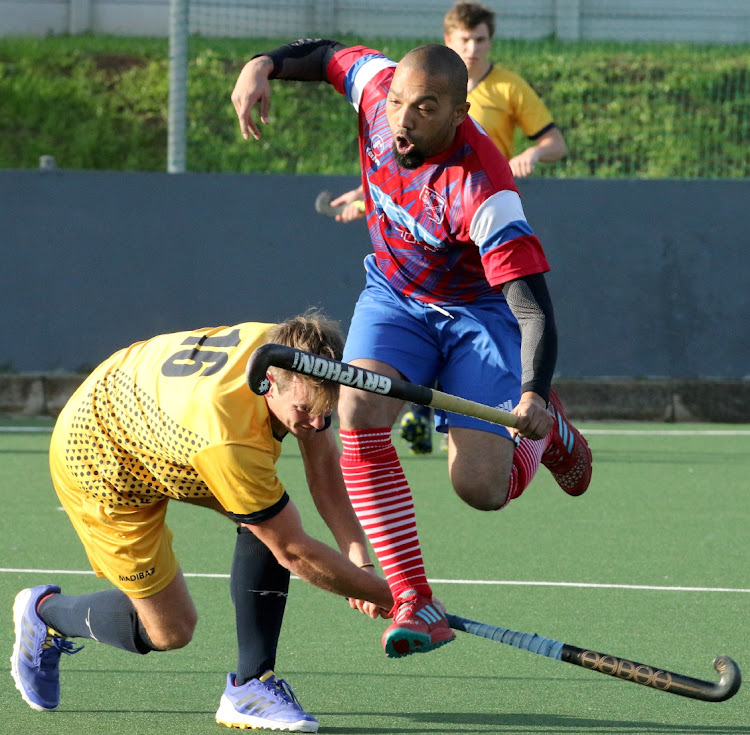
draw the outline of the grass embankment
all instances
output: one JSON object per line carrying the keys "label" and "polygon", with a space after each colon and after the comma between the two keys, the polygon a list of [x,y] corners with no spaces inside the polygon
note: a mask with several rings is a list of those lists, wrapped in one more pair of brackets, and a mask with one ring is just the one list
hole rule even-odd
{"label": "grass embankment", "polygon": [[[750,177],[750,92],[749,49],[745,46],[708,47],[683,44],[569,44],[546,42],[496,42],[493,59],[525,76],[542,96],[566,137],[571,153],[568,161],[539,169],[539,175],[573,177]],[[0,168],[35,168],[42,154],[52,154],[62,168],[155,171],[166,170],[169,56],[168,40],[94,36],[0,39]],[[187,170],[199,172],[275,172],[349,175],[358,173],[355,115],[327,84],[279,83],[274,84],[270,127],[264,128],[262,142],[247,142],[241,139],[229,96],[245,59],[280,42],[266,39],[230,40],[195,38],[190,42]],[[424,38],[412,40],[366,41],[397,59]]]}

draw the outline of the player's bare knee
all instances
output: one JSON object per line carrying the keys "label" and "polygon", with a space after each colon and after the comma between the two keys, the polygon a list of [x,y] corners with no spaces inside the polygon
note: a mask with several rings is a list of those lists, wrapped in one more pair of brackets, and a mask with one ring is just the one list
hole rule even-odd
{"label": "player's bare knee", "polygon": [[166,631],[155,637],[150,635],[153,645],[159,650],[163,651],[180,649],[188,645],[192,641],[193,630],[176,630]]}
{"label": "player's bare knee", "polygon": [[493,511],[502,508],[506,503],[509,491],[508,473],[500,464],[460,461],[455,461],[450,468],[451,480],[455,491],[460,498],[471,507],[483,511]]}
{"label": "player's bare knee", "polygon": [[146,630],[149,638],[154,647],[161,651],[174,650],[182,648],[186,646],[191,642],[197,623],[197,615],[192,615],[186,612],[186,615],[171,621],[165,626],[160,626],[156,631]]}
{"label": "player's bare knee", "polygon": [[473,508],[483,511],[492,511],[500,509],[505,505],[508,494],[508,488],[507,483],[504,485],[491,479],[478,478],[466,479],[455,478],[453,482],[454,490],[463,501]]}
{"label": "player's bare knee", "polygon": [[403,401],[381,396],[374,396],[360,390],[342,388],[340,400],[337,409],[341,427],[347,430],[374,428],[390,426],[394,423],[403,405]]}

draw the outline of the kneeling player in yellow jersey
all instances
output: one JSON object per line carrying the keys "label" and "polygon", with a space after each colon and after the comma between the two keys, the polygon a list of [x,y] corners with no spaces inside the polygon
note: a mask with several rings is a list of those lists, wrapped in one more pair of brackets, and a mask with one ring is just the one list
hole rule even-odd
{"label": "kneeling player in yellow jersey", "polygon": [[[56,584],[40,585],[18,593],[13,611],[16,634],[11,671],[24,700],[35,710],[53,710],[59,705],[59,657],[78,651],[69,638],[87,638],[138,654],[180,648],[190,642],[198,616],[172,548],[172,535],[164,520],[170,499],[215,508],[238,523],[230,586],[235,607],[239,651],[237,672],[229,674],[216,718],[224,725],[316,733],[319,722],[302,708],[286,682],[274,675],[276,651],[291,573],[323,589],[350,598],[352,605],[374,618],[392,607],[391,591],[370,565],[365,536],[352,510],[341,475],[338,446],[328,424],[338,397],[338,386],[275,368],[269,370],[270,391],[264,396],[254,395],[246,384],[245,367],[250,354],[264,342],[277,342],[340,360],[344,339],[336,324],[314,312],[278,324],[250,323],[162,335],[119,351],[94,370],[60,413],[51,441],[50,464],[54,486],[98,576],[107,578],[116,589],[75,596],[64,595]],[[277,476],[276,465],[286,433],[298,439],[310,491],[342,554],[305,534],[298,512]]]}

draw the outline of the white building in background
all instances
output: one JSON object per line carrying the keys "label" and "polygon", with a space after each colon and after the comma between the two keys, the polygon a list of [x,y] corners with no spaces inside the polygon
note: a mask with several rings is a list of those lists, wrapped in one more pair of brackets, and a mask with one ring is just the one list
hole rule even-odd
{"label": "white building in background", "polygon": [[[497,14],[497,37],[529,40],[556,37],[562,40],[671,41],[741,44],[750,43],[750,0],[560,0],[484,0]],[[399,37],[437,39],[441,37],[442,17],[453,0],[382,0],[377,3],[367,0],[190,0],[190,31],[208,36],[239,37],[295,37],[321,34],[330,37],[350,35],[366,38]],[[170,4],[189,0],[0,0],[0,36],[92,33],[137,36],[167,37],[169,28]]]}

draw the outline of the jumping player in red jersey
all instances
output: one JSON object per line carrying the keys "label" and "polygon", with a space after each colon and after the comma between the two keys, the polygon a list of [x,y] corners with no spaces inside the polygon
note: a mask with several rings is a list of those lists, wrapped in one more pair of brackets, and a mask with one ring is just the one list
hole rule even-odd
{"label": "jumping player in red jersey", "polygon": [[[252,114],[257,104],[262,122],[268,124],[271,79],[329,81],[358,111],[361,166],[369,232],[375,253],[366,258],[366,287],[355,306],[343,358],[358,366],[442,390],[475,401],[510,410],[518,417],[517,430],[507,429],[464,416],[437,412],[437,430],[449,433],[449,474],[455,491],[466,503],[480,510],[498,510],[524,491],[542,462],[569,495],[581,495],[591,479],[591,453],[583,437],[567,420],[551,383],[558,351],[554,312],[543,274],[550,269],[541,245],[528,223],[507,160],[468,114],[466,66],[458,55],[447,47],[433,43],[411,50],[398,64],[374,49],[309,38],[254,57],[243,69],[231,94],[244,138],[261,136]],[[386,655],[397,657],[431,650],[454,639],[440,604],[433,601],[421,554],[410,488],[391,440],[391,428],[403,406],[400,401],[342,387],[339,412],[343,452],[341,464],[350,499],[382,567],[394,597],[393,621],[382,636]]]}

